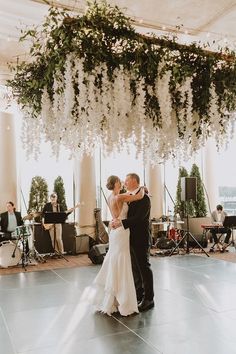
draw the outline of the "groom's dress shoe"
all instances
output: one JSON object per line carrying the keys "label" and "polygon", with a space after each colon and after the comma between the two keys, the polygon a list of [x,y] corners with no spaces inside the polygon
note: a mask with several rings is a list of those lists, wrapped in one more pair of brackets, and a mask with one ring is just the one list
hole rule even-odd
{"label": "groom's dress shoe", "polygon": [[138,308],[139,312],[143,312],[148,310],[154,307],[154,301],[152,300],[146,300],[144,299],[138,306]]}

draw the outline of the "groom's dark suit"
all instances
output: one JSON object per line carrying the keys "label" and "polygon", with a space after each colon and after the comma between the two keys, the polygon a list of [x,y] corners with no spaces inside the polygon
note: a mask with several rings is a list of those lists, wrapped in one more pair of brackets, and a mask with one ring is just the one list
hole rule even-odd
{"label": "groom's dark suit", "polygon": [[153,285],[153,276],[149,261],[149,253],[151,244],[150,225],[150,220],[149,222],[151,205],[150,200],[147,194],[140,200],[136,201],[129,204],[127,219],[123,220],[122,221],[124,228],[130,228],[130,238],[131,254],[132,266],[136,290],[138,302],[144,298],[146,300],[152,301],[154,296]]}

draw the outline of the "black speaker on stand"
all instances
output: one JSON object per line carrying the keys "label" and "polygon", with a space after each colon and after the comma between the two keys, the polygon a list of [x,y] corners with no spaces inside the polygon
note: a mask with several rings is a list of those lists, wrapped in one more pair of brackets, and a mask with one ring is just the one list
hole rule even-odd
{"label": "black speaker on stand", "polygon": [[197,178],[195,177],[182,177],[181,180],[181,201],[187,202],[188,201],[196,201],[197,199]]}
{"label": "black speaker on stand", "polygon": [[[181,180],[181,201],[185,201],[185,210],[187,209],[186,207],[186,203],[192,200],[192,201],[196,201],[197,199],[197,178],[195,177],[182,177]],[[184,245],[186,240],[186,253],[189,254],[189,242],[190,238],[194,241],[203,252],[209,257],[209,255],[200,244],[194,236],[190,233],[189,228],[189,216],[187,211],[186,213],[187,225],[187,229],[185,232],[183,237],[176,245],[172,250],[169,256],[171,256],[180,245]]]}

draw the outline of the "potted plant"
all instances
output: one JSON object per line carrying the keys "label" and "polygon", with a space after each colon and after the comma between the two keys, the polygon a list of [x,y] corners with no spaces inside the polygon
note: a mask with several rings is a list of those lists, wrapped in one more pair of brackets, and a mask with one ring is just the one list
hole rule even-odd
{"label": "potted plant", "polygon": [[44,178],[43,178],[39,176],[36,176],[32,178],[32,179],[29,197],[28,215],[29,214],[33,214],[34,219],[37,223],[41,221],[41,212],[45,204],[48,200],[48,187],[47,183]]}
{"label": "potted plant", "polygon": [[64,210],[67,210],[67,206],[66,202],[65,193],[64,183],[62,178],[63,177],[59,176],[55,179],[54,184],[54,191],[57,195],[58,196],[58,200],[59,204],[63,207]]}
{"label": "potted plant", "polygon": [[207,217],[207,209],[205,195],[202,179],[200,173],[199,167],[194,163],[192,166],[190,173],[190,177],[194,177],[197,179],[196,196],[196,200],[192,202],[194,209],[194,213],[190,219],[189,222],[189,228],[191,233],[195,235],[203,234],[202,233],[202,229],[201,225],[204,224],[209,224],[210,222],[210,217]]}

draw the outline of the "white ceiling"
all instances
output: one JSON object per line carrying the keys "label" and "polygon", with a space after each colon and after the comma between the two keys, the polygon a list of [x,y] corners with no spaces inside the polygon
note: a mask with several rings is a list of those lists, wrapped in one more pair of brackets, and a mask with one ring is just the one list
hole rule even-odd
{"label": "white ceiling", "polygon": [[[109,3],[116,4],[124,10],[126,14],[134,19],[138,30],[144,33],[150,32],[165,33],[169,31],[173,33],[177,31],[180,41],[188,43],[194,41],[209,42],[211,43],[214,39],[216,43],[211,45],[211,49],[226,45],[236,50],[236,1],[229,0],[143,0],[110,0]],[[22,59],[27,50],[26,45],[17,43],[20,35],[20,30],[28,26],[36,25],[42,23],[44,17],[47,13],[48,6],[40,0],[0,0],[0,83],[10,75],[7,66],[7,62],[16,62],[17,58]],[[62,4],[78,11],[83,12],[87,3],[83,0],[59,0],[53,2],[58,6]],[[176,30],[178,26],[181,30]]]}

